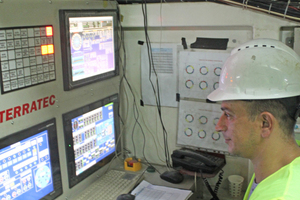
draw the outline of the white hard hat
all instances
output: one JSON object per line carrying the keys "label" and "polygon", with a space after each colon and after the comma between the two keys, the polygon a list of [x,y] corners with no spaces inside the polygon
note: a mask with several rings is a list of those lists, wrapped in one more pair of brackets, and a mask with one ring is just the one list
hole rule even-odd
{"label": "white hard hat", "polygon": [[207,98],[212,101],[235,100],[241,100],[270,99],[274,99],[297,96],[300,96],[300,57],[289,47],[279,41],[271,39],[256,39],[243,44],[232,50],[231,55],[226,61],[222,69],[219,82],[219,88],[209,94]]}

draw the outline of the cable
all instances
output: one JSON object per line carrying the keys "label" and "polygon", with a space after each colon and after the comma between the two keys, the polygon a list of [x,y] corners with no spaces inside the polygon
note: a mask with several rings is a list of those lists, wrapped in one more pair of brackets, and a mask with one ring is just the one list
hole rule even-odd
{"label": "cable", "polygon": [[[124,86],[124,91],[126,91],[125,86],[126,85],[123,85],[123,82],[127,85],[129,89],[133,99],[133,114],[135,121],[134,126],[132,132],[132,139],[134,151],[133,152],[134,157],[136,157],[136,153],[134,139],[133,140],[134,136],[135,127],[138,121],[139,115],[137,108],[137,105],[135,96],[133,92],[133,90],[125,74],[126,74],[126,51],[124,41],[124,32],[123,28],[121,24],[121,20],[120,19],[118,20],[121,34],[121,41],[120,50],[122,46],[122,48],[124,56],[123,61],[124,61],[122,69],[123,69],[122,76],[120,82],[119,89],[122,86]],[[120,115],[121,120],[123,121],[122,117]],[[140,127],[141,129],[143,128],[141,127]],[[119,6],[118,9],[119,11]],[[120,90],[121,92],[121,89]]]}
{"label": "cable", "polygon": [[[126,66],[126,51],[124,47],[125,47],[124,43],[122,43],[122,45],[124,53],[124,60],[123,75],[120,82],[120,89],[122,85],[122,82],[125,80],[129,87],[132,95],[134,97],[134,95],[131,87],[127,79],[125,74]],[[125,42],[124,41],[124,32],[122,27],[120,23],[122,36],[121,41]],[[137,103],[134,103],[134,109],[135,107],[134,114],[136,114],[137,113],[138,115],[138,110],[136,104]],[[133,154],[136,158],[136,154],[135,147],[133,137],[132,138],[133,145],[134,147],[134,152]],[[125,88],[124,91],[124,93],[127,97],[126,99],[128,99],[127,92]],[[123,121],[122,117],[120,117],[122,122],[123,125],[126,126],[125,122]],[[155,139],[151,131],[148,129],[149,132],[152,136],[154,140],[156,140]],[[136,122],[138,120],[139,116],[139,114],[138,117],[135,115]],[[129,101],[127,100],[127,106],[125,106],[126,108],[129,107],[128,104]],[[133,133],[135,129],[135,127],[137,123],[134,124]],[[143,133],[143,131],[141,125],[139,124],[140,127]],[[144,121],[143,116],[141,116],[143,121]],[[137,102],[135,100],[135,97],[133,102]],[[156,142],[154,142],[155,144],[156,146]],[[144,124],[146,124],[145,121]],[[159,158],[159,153],[158,156]],[[120,114],[118,115],[120,116]],[[126,118],[128,118],[127,116]],[[121,89],[120,90],[121,92]],[[128,113],[127,114],[128,116]],[[125,127],[124,128],[125,130]]]}
{"label": "cable", "polygon": [[197,193],[197,172],[195,172],[194,175],[194,181],[195,189],[195,193]]}
{"label": "cable", "polygon": [[[146,0],[142,3],[142,9],[144,20],[144,26],[146,42],[148,54],[149,70],[149,80],[151,84],[155,99],[158,112],[161,125],[162,125],[164,141],[165,153],[166,164],[170,169],[171,165],[170,162],[170,158],[168,146],[167,132],[164,126],[163,119],[162,121],[161,106],[160,99],[159,84],[158,77],[155,69],[153,60],[151,44],[150,39],[148,33],[148,27],[147,20],[148,22],[147,15],[147,5]],[[156,79],[156,84],[157,92],[151,78],[152,71],[154,72]]]}
{"label": "cable", "polygon": [[[226,4],[231,5],[236,5],[240,6],[244,9],[248,9],[248,8],[259,11],[274,15],[283,17],[284,18],[296,21],[300,21],[300,12],[299,14],[300,2],[297,0],[291,1],[288,4],[286,0],[279,1],[281,0],[226,0],[168,0],[170,1],[165,0],[164,2],[166,3],[181,2],[210,2]],[[145,0],[132,0],[130,1],[126,0],[125,4],[126,3],[142,3],[147,1]],[[162,1],[160,0],[148,0],[148,3],[159,3]],[[118,0],[119,4],[124,3],[124,0]]]}
{"label": "cable", "polygon": [[[122,59],[119,51],[119,56],[120,66],[122,66],[122,76],[120,80],[119,89],[120,94],[122,91],[122,85],[124,88],[124,94],[128,94],[126,93],[125,84],[126,84],[130,91],[131,96],[132,94],[133,100],[133,109],[134,109],[136,105],[136,101],[135,96],[133,93],[132,87],[131,86],[127,79],[125,71],[126,71],[126,53],[124,41],[124,32],[123,28],[121,24],[121,20],[122,19],[118,18],[118,22],[119,24],[121,36],[120,37],[121,43],[120,41],[120,46],[118,49],[118,51],[123,50],[123,62],[122,64]],[[118,114],[121,121],[124,126],[127,126],[124,124],[126,124],[123,120],[122,116],[120,114],[120,109]],[[134,154],[134,156],[136,156],[135,149],[135,145],[133,140]],[[119,6],[117,6],[118,12],[118,16],[119,18]],[[138,120],[134,114],[135,120],[135,124],[137,120]],[[120,101],[120,105],[121,105],[121,99]],[[121,107],[121,106],[119,106],[119,110]],[[124,133],[122,131],[122,133],[120,135]],[[133,134],[132,134],[132,138],[133,138]],[[134,132],[134,128],[133,131],[133,133]],[[128,100],[128,95],[127,98]],[[125,101],[128,102],[130,101]],[[133,111],[134,113],[134,110]]]}
{"label": "cable", "polygon": [[213,197],[211,200],[219,200],[218,196],[217,198],[217,194],[220,184],[222,183],[224,171],[221,168],[221,171],[219,175],[219,178],[216,185],[215,184],[214,192],[212,189],[207,179],[203,177],[202,170],[200,170],[201,177],[207,188],[210,193]]}
{"label": "cable", "polygon": [[[282,5],[282,3],[280,3],[281,7],[276,6],[275,2],[274,1],[270,1],[270,3],[273,2],[271,7],[277,11],[272,11],[269,9],[270,5],[271,4],[267,5],[265,1],[264,3],[263,0],[261,3],[256,2],[256,5],[253,1],[249,1],[247,8],[260,11],[279,16],[283,17],[287,19],[295,20],[296,21],[300,21],[300,17],[299,19],[300,13],[298,12],[294,12],[290,10],[285,15],[284,12],[287,7],[291,8],[296,11],[299,11],[296,7],[292,6],[284,6],[284,9],[281,9]],[[242,3],[231,0],[216,0],[218,1],[230,4],[241,6],[243,7],[245,5]],[[254,3],[251,5],[249,5],[249,3]],[[266,7],[265,9],[260,7]],[[283,11],[283,13],[280,13],[280,11]],[[278,1],[277,2],[278,4]],[[297,16],[299,17],[296,17]]]}
{"label": "cable", "polygon": [[[157,171],[157,170],[147,159],[145,155],[146,138],[142,127],[138,120],[139,120],[139,111],[137,105],[135,96],[132,88],[125,74],[126,74],[126,51],[124,41],[124,31],[122,26],[120,22],[122,21],[118,18],[118,20],[121,32],[121,41],[120,46],[118,49],[118,50],[122,49],[124,54],[124,59],[123,57],[124,62],[122,66],[121,64],[123,70],[122,73],[122,77],[120,81],[119,90],[122,91],[121,88],[122,85],[124,87],[124,91],[127,95],[125,87],[126,86],[122,83],[125,83],[129,89],[133,99],[133,114],[135,121],[134,126],[132,132],[131,138],[133,143],[134,152],[133,153],[134,157],[136,157],[136,152],[134,139],[134,134],[136,126],[137,124],[140,128],[143,136],[144,143],[143,141],[143,150],[142,152],[145,160],[148,165],[151,166]],[[126,126],[125,124],[126,124],[123,120],[120,114],[120,109],[119,112],[119,116],[123,124]],[[120,57],[120,64],[121,62],[121,55]],[[119,12],[119,7],[117,7],[118,9]],[[120,135],[124,133],[122,131],[122,133]]]}
{"label": "cable", "polygon": [[202,178],[206,186],[210,193],[213,197],[211,200],[219,200],[219,199],[212,189],[208,182],[209,181],[205,178]]}
{"label": "cable", "polygon": [[219,189],[221,183],[222,183],[224,171],[222,169],[220,170],[221,172],[219,174],[219,178],[215,186],[214,193],[217,194],[218,193],[218,189]]}

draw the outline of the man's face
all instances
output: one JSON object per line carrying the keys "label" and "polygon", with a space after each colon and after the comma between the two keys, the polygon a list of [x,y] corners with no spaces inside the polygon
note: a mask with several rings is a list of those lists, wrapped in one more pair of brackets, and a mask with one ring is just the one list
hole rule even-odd
{"label": "man's face", "polygon": [[225,141],[228,145],[228,152],[239,156],[251,159],[258,148],[261,140],[259,129],[259,125],[258,120],[252,121],[248,119],[247,112],[244,105],[245,103],[241,101],[223,101],[221,105],[221,110],[222,108],[223,113],[218,122],[216,126],[216,130],[222,132],[225,139]]}

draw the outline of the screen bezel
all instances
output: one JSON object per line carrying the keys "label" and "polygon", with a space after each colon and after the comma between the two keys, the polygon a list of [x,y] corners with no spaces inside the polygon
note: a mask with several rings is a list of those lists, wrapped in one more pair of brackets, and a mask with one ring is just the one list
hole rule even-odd
{"label": "screen bezel", "polygon": [[121,151],[120,145],[115,144],[115,152],[111,154],[83,172],[76,176],[76,170],[73,139],[72,128],[72,124],[71,120],[74,118],[84,114],[98,108],[106,105],[113,102],[114,123],[115,135],[115,143],[116,143],[119,136],[120,131],[119,124],[119,117],[118,113],[119,105],[118,94],[113,94],[115,95],[110,96],[87,105],[76,109],[62,115],[63,121],[66,154],[68,174],[69,188],[71,188],[80,182],[88,177],[93,173],[101,168],[110,162],[115,155],[117,153]]}
{"label": "screen bezel", "polygon": [[48,131],[49,146],[50,152],[50,156],[52,172],[52,177],[54,190],[42,198],[40,199],[50,200],[55,199],[63,193],[61,174],[60,164],[59,160],[59,156],[57,138],[56,120],[54,118],[36,125],[31,127],[12,134],[0,139],[0,149],[16,143],[29,137],[37,134],[46,130]]}
{"label": "screen bezel", "polygon": [[[114,77],[119,75],[119,62],[118,39],[118,31],[117,17],[118,15],[117,10],[107,10],[103,9],[103,10],[97,9],[99,10],[59,10],[61,43],[62,66],[63,72],[63,76],[64,90],[67,91],[80,87],[93,83],[110,78]],[[113,30],[114,38],[113,36],[114,44],[114,64],[115,69],[111,71],[101,74],[79,80],[75,81],[72,80],[72,67],[71,60],[70,41],[69,18],[72,17],[102,17],[105,16],[113,16]]]}

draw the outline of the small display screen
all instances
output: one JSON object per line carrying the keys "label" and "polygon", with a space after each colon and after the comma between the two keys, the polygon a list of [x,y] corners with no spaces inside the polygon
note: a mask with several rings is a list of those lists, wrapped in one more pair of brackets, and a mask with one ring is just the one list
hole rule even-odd
{"label": "small display screen", "polygon": [[119,75],[119,69],[118,65],[119,61],[118,28],[118,10],[108,10],[105,9],[101,10],[59,10],[60,20],[61,52],[62,56],[63,81],[64,85],[64,90],[67,91],[93,83],[115,77]]}
{"label": "small display screen", "polygon": [[69,17],[69,25],[71,57],[72,73],[72,81],[76,81],[84,79],[109,72],[115,70],[114,45],[114,33],[113,29],[114,25],[113,18],[112,16],[101,16],[97,17]]}
{"label": "small display screen", "polygon": [[108,164],[112,160],[116,153],[120,152],[120,145],[117,146],[117,142],[116,140],[119,136],[120,129],[119,126],[119,115],[118,117],[119,103],[118,94],[113,94],[97,101],[70,111],[62,115],[63,119],[64,132],[67,164],[68,168],[68,173],[69,187],[71,188],[83,180],[91,176],[95,172]]}
{"label": "small display screen", "polygon": [[77,176],[108,156],[115,152],[115,139],[114,118],[114,114],[113,103],[111,103],[91,111],[72,119],[72,125],[73,145],[75,161],[76,169],[76,174]]}
{"label": "small display screen", "polygon": [[52,177],[52,169],[51,164],[48,131],[45,130],[41,132],[4,148],[0,149],[0,199],[8,200],[9,199],[23,200],[30,199],[39,199],[54,191],[54,187]]}

